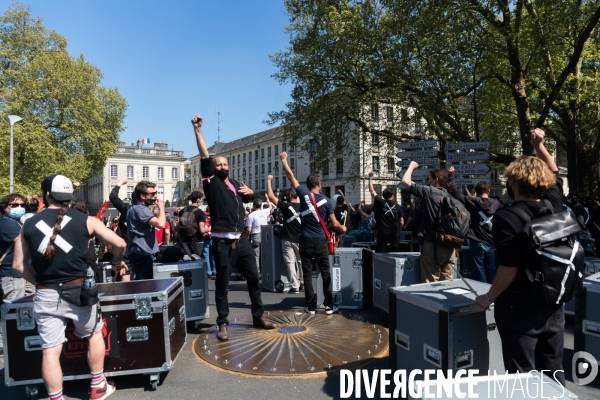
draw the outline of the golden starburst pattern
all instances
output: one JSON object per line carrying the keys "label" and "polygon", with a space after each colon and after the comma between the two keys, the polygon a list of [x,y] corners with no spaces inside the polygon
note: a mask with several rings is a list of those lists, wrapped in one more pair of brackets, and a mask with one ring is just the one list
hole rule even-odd
{"label": "golden starburst pattern", "polygon": [[237,372],[258,375],[285,376],[311,374],[324,374],[331,371],[346,368],[385,355],[388,347],[388,334],[384,327],[365,321],[363,317],[346,311],[337,314],[327,315],[320,312],[314,315],[293,311],[274,311],[264,315],[267,319],[276,324],[276,328],[272,330],[259,329],[252,326],[252,320],[250,316],[231,321],[228,328],[229,340],[220,342],[217,338],[217,326],[210,328],[196,340],[194,350],[201,359],[215,366]]}

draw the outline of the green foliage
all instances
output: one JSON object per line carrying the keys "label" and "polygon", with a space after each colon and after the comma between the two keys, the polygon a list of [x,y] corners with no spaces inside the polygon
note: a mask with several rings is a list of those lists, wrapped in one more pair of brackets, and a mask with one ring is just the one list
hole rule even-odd
{"label": "green foliage", "polygon": [[[0,19],[0,116],[17,115],[24,119],[14,126],[15,190],[24,193],[37,193],[43,177],[56,173],[64,174],[74,181],[84,182],[90,177],[100,172],[109,156],[115,151],[125,116],[126,100],[114,89],[101,86],[102,75],[98,68],[86,62],[84,56],[72,57],[67,51],[67,40],[56,32],[47,30],[40,19],[33,20],[30,9],[15,3]],[[0,154],[7,155],[0,158],[0,192],[7,193],[9,182],[9,125],[3,121],[0,125]]]}
{"label": "green foliage", "polygon": [[182,207],[186,205],[182,199],[179,199],[176,204],[178,208],[179,207]]}
{"label": "green foliage", "polygon": [[[292,99],[286,110],[270,113],[270,123],[284,122],[288,138],[308,150],[314,150],[311,162],[319,167],[331,159],[331,149],[344,148],[355,143],[361,132],[387,137],[393,142],[436,138],[442,142],[484,140],[492,141],[493,161],[507,164],[520,153],[530,154],[529,133],[535,126],[542,126],[558,146],[591,149],[589,154],[567,153],[569,169],[574,174],[591,170],[598,157],[597,145],[599,121],[597,76],[598,64],[598,23],[600,8],[595,1],[547,0],[532,1],[428,0],[285,0],[289,19],[287,30],[290,36],[290,48],[270,56],[278,70],[274,76],[280,83],[293,83]],[[370,107],[379,104],[379,116],[374,118]],[[393,115],[388,119],[385,106],[393,107]],[[314,138],[318,138],[319,146],[313,147]]]}
{"label": "green foliage", "polygon": [[169,200],[166,200],[164,204],[165,208],[171,207]]}

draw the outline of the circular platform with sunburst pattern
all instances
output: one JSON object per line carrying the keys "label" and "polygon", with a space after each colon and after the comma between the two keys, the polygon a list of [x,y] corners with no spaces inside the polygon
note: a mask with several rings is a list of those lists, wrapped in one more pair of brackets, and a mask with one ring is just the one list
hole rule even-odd
{"label": "circular platform with sunburst pattern", "polygon": [[321,311],[313,316],[300,311],[274,311],[263,315],[269,320],[277,325],[275,329],[269,330],[253,328],[251,316],[231,320],[228,330],[229,340],[220,342],[217,338],[217,326],[210,328],[195,341],[194,350],[201,359],[215,366],[236,372],[257,375],[280,376],[323,374],[335,370],[349,368],[386,354],[388,346],[388,334],[384,327],[365,321],[363,317],[348,311],[327,315]]}

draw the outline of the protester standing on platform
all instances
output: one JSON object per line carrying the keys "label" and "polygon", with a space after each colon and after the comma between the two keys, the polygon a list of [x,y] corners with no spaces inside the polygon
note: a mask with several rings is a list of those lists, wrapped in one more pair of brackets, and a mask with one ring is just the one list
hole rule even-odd
{"label": "protester standing on platform", "polygon": [[268,174],[267,181],[267,196],[277,207],[281,211],[283,218],[281,233],[282,254],[287,267],[288,279],[292,287],[289,292],[292,293],[298,293],[304,290],[303,277],[299,248],[300,230],[300,204],[295,190],[290,188],[287,192],[287,196],[288,201],[279,200],[274,194],[272,190],[272,184],[273,176]]}
{"label": "protester standing on platform", "polygon": [[[133,280],[153,279],[153,255],[159,251],[156,239],[155,228],[163,229],[166,223],[164,208],[164,202],[157,198],[157,192],[155,183],[147,181],[140,181],[136,186],[134,190],[136,200],[127,212],[127,226],[130,242],[127,250],[127,254],[132,272],[131,271]],[[159,210],[159,214],[157,218],[148,206],[156,205]]]}
{"label": "protester standing on platform", "polygon": [[397,251],[399,244],[399,237],[401,229],[403,225],[403,212],[401,208],[395,201],[394,193],[391,189],[387,188],[383,190],[382,195],[378,195],[375,191],[373,185],[373,172],[369,172],[369,190],[373,198],[373,210],[375,214],[375,218],[378,227],[376,240],[377,246],[377,252],[386,252],[388,242],[392,252]]}
{"label": "protester standing on platform", "polygon": [[444,280],[453,280],[453,270],[456,258],[455,249],[435,241],[435,234],[432,227],[434,220],[437,218],[442,197],[449,195],[446,189],[448,185],[448,177],[446,171],[438,169],[433,169],[428,174],[424,185],[415,184],[412,180],[412,173],[414,169],[418,168],[418,164],[412,160],[401,181],[401,185],[408,189],[411,194],[421,199],[424,204],[424,210],[423,219],[421,223],[424,239],[422,246],[420,261],[421,279],[423,283]]}
{"label": "protester standing on platform", "polygon": [[[14,250],[14,245],[20,233],[22,226],[21,219],[25,212],[25,199],[21,194],[13,193],[4,197],[0,202],[0,212],[2,216],[0,219],[0,259],[2,260],[0,266],[0,293],[3,302],[7,303],[13,300],[24,296],[33,294],[35,290],[34,286],[21,277],[12,267]],[[0,354],[3,354],[3,344],[2,327],[0,323]]]}
{"label": "protester standing on platform", "polygon": [[320,193],[321,189],[321,182],[318,175],[310,174],[307,178],[307,187],[300,186],[287,162],[287,152],[282,152],[280,156],[285,173],[300,199],[301,209],[301,227],[299,247],[304,279],[306,307],[305,312],[315,315],[317,303],[317,296],[314,292],[312,281],[312,258],[314,258],[319,269],[323,280],[324,304],[326,314],[337,312],[338,307],[333,305],[332,281],[330,271],[327,237],[321,222],[329,218],[333,228],[338,229],[342,232],[346,233],[346,227],[340,224],[335,217],[331,200]]}
{"label": "protester standing on platform", "polygon": [[261,273],[260,264],[261,236],[261,226],[269,224],[269,218],[272,208],[270,201],[268,207],[269,208],[263,208],[261,199],[254,199],[253,206],[253,210],[248,217],[245,223],[247,232],[251,240],[252,247],[255,254],[256,264],[259,274]]}
{"label": "protester standing on platform", "polygon": [[104,399],[114,392],[115,385],[106,381],[103,372],[105,353],[105,344],[102,334],[103,322],[97,304],[89,306],[80,306],[72,303],[79,300],[79,294],[88,269],[86,254],[90,237],[95,236],[112,245],[114,254],[113,267],[119,272],[128,268],[121,260],[126,243],[99,220],[69,207],[69,202],[75,200],[72,194],[73,189],[71,181],[62,175],[55,175],[47,178],[42,182],[42,191],[46,208],[28,220],[15,244],[13,267],[19,274],[29,282],[37,285],[33,302],[33,312],[42,349],[42,374],[50,400],[63,400],[63,377],[60,360],[65,336],[66,320],[70,320],[74,323],[75,335],[88,340],[87,357],[92,378],[90,392],[90,400]]}
{"label": "protester standing on platform", "polygon": [[495,253],[493,245],[493,237],[492,233],[493,217],[496,211],[502,207],[499,201],[489,197],[490,191],[490,185],[486,182],[478,182],[475,186],[476,196],[466,195],[461,193],[453,182],[454,169],[451,165],[448,169],[450,180],[449,186],[451,195],[465,205],[471,216],[470,228],[467,237],[469,240],[469,255],[471,264],[471,279],[490,284],[493,282],[496,274]]}
{"label": "protester standing on platform", "polygon": [[226,157],[218,156],[213,159],[209,154],[202,132],[203,117],[196,115],[191,121],[194,128],[197,144],[201,159],[201,170],[203,178],[203,186],[206,199],[211,211],[211,223],[212,229],[213,251],[217,273],[215,285],[215,301],[218,315],[217,319],[218,331],[217,336],[219,340],[228,340],[228,323],[229,307],[227,290],[232,270],[235,266],[238,272],[246,279],[252,305],[251,309],[254,326],[266,329],[274,329],[275,325],[263,317],[264,309],[261,296],[259,277],[253,250],[245,233],[244,222],[244,204],[253,200],[253,191],[243,183],[229,178],[229,166]]}
{"label": "protester standing on platform", "polygon": [[[521,233],[526,222],[505,207],[494,214],[493,237],[499,267],[494,281],[488,292],[477,297],[476,301],[481,308],[487,309],[493,302],[495,319],[501,339],[504,364],[508,373],[527,372],[534,370],[543,371],[554,380],[554,376],[564,387],[565,379],[562,365],[564,344],[564,303],[545,305],[544,300],[532,296],[531,282],[527,278],[525,261],[529,242]],[[562,180],[558,175],[558,168],[542,142],[545,135],[544,131],[538,128],[531,133],[531,143],[538,157],[522,156],[508,166],[504,174],[507,179],[507,189],[509,196],[513,201],[510,207],[515,207],[530,215],[535,215],[545,207],[544,199],[550,202],[554,213],[563,212],[562,187]]]}

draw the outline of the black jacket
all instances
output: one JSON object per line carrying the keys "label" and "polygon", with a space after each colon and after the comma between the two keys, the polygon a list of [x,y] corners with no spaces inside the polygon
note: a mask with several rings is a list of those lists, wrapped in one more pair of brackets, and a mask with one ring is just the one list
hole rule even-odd
{"label": "black jacket", "polygon": [[116,185],[112,190],[109,196],[109,200],[112,204],[117,210],[120,214],[117,228],[116,233],[128,243],[129,241],[127,231],[127,227],[126,223],[127,217],[127,212],[131,205],[124,202],[120,199],[118,195],[120,190],[120,186]]}
{"label": "black jacket", "polygon": [[209,179],[203,180],[203,188],[207,203],[210,208],[211,224],[211,231],[244,232],[245,228],[244,223],[245,211],[244,204],[253,201],[253,197],[240,195],[238,192],[240,186],[239,182],[229,177],[229,181],[234,185],[236,191],[236,195],[228,188],[224,181],[214,176],[214,166],[212,157],[205,159],[201,159],[201,168],[202,176]]}

